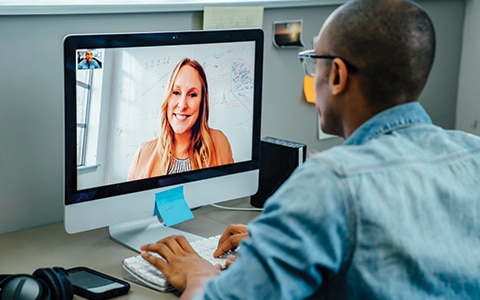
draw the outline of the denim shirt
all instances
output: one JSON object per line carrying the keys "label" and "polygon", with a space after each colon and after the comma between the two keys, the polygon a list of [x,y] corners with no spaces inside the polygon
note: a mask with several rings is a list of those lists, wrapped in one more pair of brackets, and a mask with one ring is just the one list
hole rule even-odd
{"label": "denim shirt", "polygon": [[239,259],[220,275],[206,284],[204,299],[480,299],[480,138],[463,132],[444,130],[434,125],[420,104],[415,102],[396,106],[380,113],[363,124],[341,145],[319,153],[309,159],[266,201],[263,213],[248,225],[250,238],[244,240],[238,250]]}

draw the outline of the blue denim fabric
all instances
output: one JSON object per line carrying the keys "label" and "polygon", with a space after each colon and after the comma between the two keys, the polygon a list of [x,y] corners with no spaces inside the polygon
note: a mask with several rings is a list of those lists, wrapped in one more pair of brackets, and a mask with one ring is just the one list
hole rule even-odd
{"label": "blue denim fabric", "polygon": [[207,283],[205,299],[445,299],[480,299],[480,138],[459,131],[446,131],[434,125],[420,104],[415,102],[397,106],[376,115],[361,126],[341,145],[315,155],[299,168],[294,173],[266,203],[264,213],[248,225],[250,236],[239,247],[239,259],[220,276]]}

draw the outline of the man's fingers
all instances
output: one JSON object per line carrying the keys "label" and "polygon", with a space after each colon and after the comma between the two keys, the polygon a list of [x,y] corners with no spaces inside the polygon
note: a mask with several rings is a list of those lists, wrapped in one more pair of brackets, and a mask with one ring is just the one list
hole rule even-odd
{"label": "man's fingers", "polygon": [[213,255],[214,257],[218,257],[230,250],[234,250],[236,248],[232,243],[230,239],[228,239],[223,242],[224,243],[219,244],[216,250],[214,251]]}
{"label": "man's fingers", "polygon": [[[184,253],[196,253],[184,236],[171,236],[157,242],[157,243],[143,245],[141,248],[142,252],[142,257],[151,263],[159,267],[164,261],[168,261],[176,255]],[[160,257],[156,255],[152,255],[152,253],[157,253]]]}
{"label": "man's fingers", "polygon": [[231,236],[233,235],[245,233],[247,232],[247,228],[246,225],[242,224],[229,224],[222,235],[219,240],[219,244],[223,243],[223,242]]}
{"label": "man's fingers", "polygon": [[143,250],[141,252],[141,257],[151,264],[155,266],[160,270],[164,270],[167,266],[168,262],[162,258],[152,254],[150,252]]}
{"label": "man's fingers", "polygon": [[188,240],[183,236],[175,236],[178,244],[184,252],[185,251],[191,253],[196,253],[195,251]]}
{"label": "man's fingers", "polygon": [[240,233],[242,234],[238,234],[232,235],[219,244],[217,248],[214,252],[214,257],[217,257],[231,250],[233,251],[233,250],[237,249],[237,248],[243,239],[248,238],[248,233]]}
{"label": "man's fingers", "polygon": [[184,253],[185,252],[189,253],[193,253],[194,251],[187,239],[183,236],[178,235],[174,235],[164,239],[157,243],[165,245],[169,249],[171,253],[176,254]]}

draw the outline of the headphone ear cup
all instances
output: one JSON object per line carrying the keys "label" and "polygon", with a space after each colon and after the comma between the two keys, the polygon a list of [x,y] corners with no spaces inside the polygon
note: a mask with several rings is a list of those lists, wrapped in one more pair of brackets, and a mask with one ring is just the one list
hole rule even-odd
{"label": "headphone ear cup", "polygon": [[52,268],[41,268],[36,270],[33,274],[34,277],[44,282],[47,287],[45,288],[49,290],[51,299],[68,300],[73,299],[73,288],[66,272],[63,268],[57,267]]}
{"label": "headphone ear cup", "polygon": [[48,294],[46,290],[46,286],[41,282],[35,278],[29,275],[13,275],[6,278],[0,282],[0,299],[17,300],[23,300],[27,299],[36,300],[40,300],[47,299]]}
{"label": "headphone ear cup", "polygon": [[61,280],[64,287],[65,293],[65,299],[71,300],[74,296],[74,291],[73,286],[65,269],[61,267],[53,267],[53,270],[57,273],[60,280]]}

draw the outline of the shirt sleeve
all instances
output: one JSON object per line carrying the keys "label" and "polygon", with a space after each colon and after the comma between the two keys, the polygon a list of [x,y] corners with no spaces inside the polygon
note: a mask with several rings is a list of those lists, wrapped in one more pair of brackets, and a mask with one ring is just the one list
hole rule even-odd
{"label": "shirt sleeve", "polygon": [[273,196],[266,201],[263,214],[251,222],[248,226],[250,238],[243,241],[238,250],[238,259],[218,277],[211,280],[206,285],[204,299],[302,299],[310,297],[319,291],[326,278],[339,273],[352,247],[353,240],[354,216],[348,202],[349,190],[340,177],[321,160],[311,159],[295,171]]}

